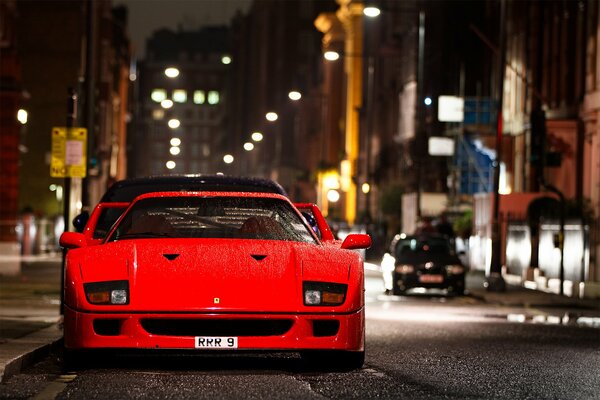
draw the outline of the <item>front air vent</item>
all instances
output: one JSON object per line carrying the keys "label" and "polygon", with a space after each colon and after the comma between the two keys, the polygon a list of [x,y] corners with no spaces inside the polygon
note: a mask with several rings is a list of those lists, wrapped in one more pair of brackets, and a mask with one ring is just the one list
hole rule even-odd
{"label": "front air vent", "polygon": [[314,320],[313,323],[313,335],[316,337],[321,337],[334,336],[338,333],[340,325],[339,320]]}
{"label": "front air vent", "polygon": [[120,319],[95,319],[93,322],[93,327],[94,331],[97,335],[106,336],[118,336],[121,330],[122,320]]}
{"label": "front air vent", "polygon": [[199,319],[195,320],[185,319],[151,319],[142,319],[141,324],[144,330],[153,335],[170,336],[184,336],[188,337],[199,336],[255,336],[259,337],[268,336],[281,336],[290,330],[293,324],[293,320],[283,319]]}
{"label": "front air vent", "polygon": [[267,255],[262,255],[255,254],[251,255],[251,257],[258,261],[261,261],[267,257]]}

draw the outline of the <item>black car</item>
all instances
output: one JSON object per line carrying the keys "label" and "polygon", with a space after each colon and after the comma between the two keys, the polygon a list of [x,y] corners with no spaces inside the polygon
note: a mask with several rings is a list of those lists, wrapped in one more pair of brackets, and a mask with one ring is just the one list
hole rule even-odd
{"label": "black car", "polygon": [[387,291],[397,295],[405,294],[409,289],[420,288],[431,289],[429,288],[445,289],[450,294],[463,295],[465,286],[465,268],[455,252],[452,240],[445,236],[433,234],[424,234],[422,235],[397,235],[391,243],[390,252],[385,255],[382,264],[382,270],[384,274],[384,281]]}

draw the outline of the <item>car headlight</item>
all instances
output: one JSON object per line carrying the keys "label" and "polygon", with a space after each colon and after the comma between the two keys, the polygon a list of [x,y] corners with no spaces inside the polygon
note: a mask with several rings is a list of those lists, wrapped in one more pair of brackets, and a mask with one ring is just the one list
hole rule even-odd
{"label": "car headlight", "polygon": [[324,282],[303,282],[303,289],[304,305],[310,306],[323,305],[340,305],[344,302],[347,289],[347,285],[345,284],[330,283]]}
{"label": "car headlight", "polygon": [[400,274],[404,274],[413,273],[414,271],[414,266],[409,264],[398,264],[400,265],[396,266],[395,271]]}
{"label": "car headlight", "polygon": [[88,302],[92,304],[111,305],[125,305],[129,304],[129,282],[126,280],[121,280],[117,281],[111,281],[88,283],[84,283],[84,289]]}
{"label": "car headlight", "polygon": [[446,265],[446,270],[448,274],[455,275],[461,274],[465,271],[463,266],[459,265]]}

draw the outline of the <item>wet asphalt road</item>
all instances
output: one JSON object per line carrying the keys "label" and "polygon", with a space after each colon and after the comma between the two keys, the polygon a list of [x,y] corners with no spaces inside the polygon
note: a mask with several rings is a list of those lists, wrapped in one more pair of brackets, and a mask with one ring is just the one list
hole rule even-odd
{"label": "wet asphalt road", "polygon": [[514,322],[531,320],[511,317],[516,315],[542,313],[542,311],[489,306],[472,297],[446,298],[442,296],[389,297],[380,294],[379,281],[371,279],[367,282],[367,358],[364,368],[350,372],[317,371],[307,368],[295,353],[198,355],[189,353],[154,356],[134,354],[96,359],[83,369],[68,374],[62,371],[58,352],[0,385],[0,399],[122,399],[270,399],[361,398],[451,399],[482,398],[509,399],[597,399],[600,387],[600,329],[567,324],[526,323]]}

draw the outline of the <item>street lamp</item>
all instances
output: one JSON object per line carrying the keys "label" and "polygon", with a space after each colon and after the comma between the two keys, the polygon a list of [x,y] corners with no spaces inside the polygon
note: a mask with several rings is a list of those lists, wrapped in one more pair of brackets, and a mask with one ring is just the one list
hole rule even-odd
{"label": "street lamp", "polygon": [[363,14],[368,17],[372,18],[376,17],[380,15],[381,11],[380,9],[374,6],[366,6],[363,10]]}
{"label": "street lamp", "polygon": [[340,58],[340,54],[338,52],[330,50],[327,50],[323,55],[326,60],[331,61],[335,61],[339,59]]}
{"label": "street lamp", "polygon": [[297,101],[301,99],[302,96],[300,92],[293,90],[295,91],[290,91],[288,95],[289,99],[293,101]]}
{"label": "street lamp", "polygon": [[179,71],[177,68],[173,67],[167,67],[164,72],[167,77],[172,78],[176,78],[178,75],[179,77]]}
{"label": "street lamp", "polygon": [[251,136],[252,140],[256,142],[259,142],[263,140],[263,134],[260,132],[253,132]]}
{"label": "street lamp", "polygon": [[271,111],[266,113],[265,117],[268,121],[273,122],[277,120],[278,118],[278,114],[274,112]]}

